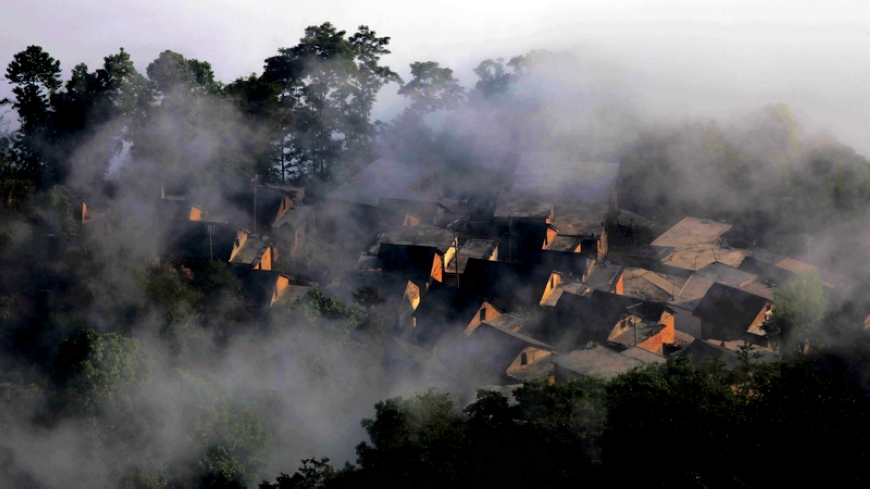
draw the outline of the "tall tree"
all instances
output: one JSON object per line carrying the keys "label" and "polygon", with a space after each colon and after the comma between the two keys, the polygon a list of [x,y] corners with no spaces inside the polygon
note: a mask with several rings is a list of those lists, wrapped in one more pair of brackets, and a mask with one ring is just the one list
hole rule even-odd
{"label": "tall tree", "polygon": [[48,184],[58,179],[58,166],[48,158],[45,149],[51,137],[49,130],[49,122],[51,111],[50,100],[52,95],[61,85],[61,75],[60,62],[52,57],[39,46],[33,45],[14,55],[6,71],[6,78],[14,85],[12,91],[15,96],[12,106],[18,113],[21,126],[14,139],[14,150],[6,168],[19,176],[36,184]]}
{"label": "tall tree", "polygon": [[440,66],[438,62],[429,61],[425,62],[415,62],[410,65],[413,79],[401,87],[398,93],[409,98],[412,102],[410,110],[420,115],[424,115],[439,110],[448,110],[456,108],[464,98],[464,89],[453,75],[453,70]]}

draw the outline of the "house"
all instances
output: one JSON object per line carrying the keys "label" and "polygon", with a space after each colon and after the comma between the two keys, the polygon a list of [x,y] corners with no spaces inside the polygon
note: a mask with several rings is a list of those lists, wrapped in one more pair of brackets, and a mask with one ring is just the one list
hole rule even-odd
{"label": "house", "polygon": [[[321,221],[325,221],[330,231],[342,226],[346,222],[354,222],[361,230],[368,231],[381,224],[396,225],[393,204],[389,199],[408,201],[437,202],[435,172],[421,164],[402,162],[388,158],[379,158],[357,173],[327,195],[327,203]],[[381,199],[385,199],[384,212],[379,209]],[[388,222],[382,222],[383,216],[388,216]],[[396,214],[404,216],[402,208]],[[422,222],[424,216],[417,216]]]}
{"label": "house", "polygon": [[628,297],[594,290],[587,297],[565,292],[543,323],[539,335],[545,341],[556,346],[560,352],[568,352],[591,344],[608,345],[617,350],[622,350],[637,346],[657,354],[663,354],[663,345],[674,342],[674,320],[672,311],[666,304],[635,299]]}
{"label": "house", "polygon": [[575,350],[565,354],[552,356],[550,360],[555,365],[554,378],[556,384],[563,384],[569,382],[573,378],[580,378],[589,377],[609,379],[644,364],[642,360],[621,354],[603,347],[594,347]]}
{"label": "house", "polygon": [[[678,353],[678,356],[689,357],[694,365],[699,366],[708,361],[720,358],[724,361],[727,367],[732,369],[737,367],[740,363],[737,351],[725,347],[716,343],[722,343],[712,340],[706,340],[696,339]],[[777,361],[780,357],[775,352],[765,349],[753,349],[753,353],[759,353],[758,361],[769,363]]]}
{"label": "house", "polygon": [[672,301],[682,288],[688,279],[683,277],[656,272],[643,268],[629,267],[624,270],[623,277],[623,294],[641,299],[664,302]]}
{"label": "house", "polygon": [[223,213],[232,215],[230,221],[238,226],[251,227],[255,233],[262,232],[267,233],[273,229],[277,221],[290,209],[296,205],[300,205],[304,195],[304,189],[298,187],[264,184],[256,184],[233,190],[226,190],[227,199],[234,209],[226,209]]}
{"label": "house", "polygon": [[545,269],[510,263],[469,258],[461,282],[462,289],[487,298],[504,309],[511,309],[518,306],[525,307],[534,307],[539,305],[549,297],[561,282],[561,274]]}
{"label": "house", "polygon": [[309,287],[291,284],[291,277],[277,272],[265,270],[233,268],[234,272],[242,284],[241,293],[247,307],[254,312],[261,313],[278,304],[284,303],[291,304],[297,299],[307,293]]}
{"label": "house", "polygon": [[194,221],[186,221],[173,226],[161,253],[162,260],[169,261],[192,262],[214,260],[227,262],[238,267],[269,270],[275,257],[274,251],[266,237],[253,235],[244,230],[236,230],[228,225]]}
{"label": "house", "polygon": [[298,204],[296,204],[284,210],[280,217],[278,217],[272,225],[272,231],[277,240],[285,244],[289,252],[295,250],[304,244],[306,237],[314,232],[316,223],[314,207]]}
{"label": "house", "polygon": [[591,260],[585,276],[583,280],[591,290],[597,290],[614,294],[622,295],[624,291],[624,267],[608,262],[610,261],[598,262]]}
{"label": "house", "polygon": [[496,327],[484,322],[463,338],[455,338],[440,342],[436,350],[442,362],[449,365],[465,379],[474,385],[495,384],[502,385],[553,377],[553,364],[548,361],[556,348],[521,333],[515,333]]}
{"label": "house", "polygon": [[377,258],[382,270],[386,273],[401,275],[419,281],[425,280],[424,277],[428,277],[437,282],[443,282],[443,271],[444,255],[436,248],[427,246],[397,245],[386,243],[382,243],[379,247]]}
{"label": "house", "polygon": [[446,337],[452,338],[470,333],[483,322],[494,319],[505,312],[483,297],[461,289],[437,282],[433,282],[420,300],[412,315],[412,326],[410,330],[410,336],[417,343],[424,346],[432,346],[441,341]]}
{"label": "house", "polygon": [[651,243],[657,235],[655,223],[653,221],[633,212],[623,209],[618,209],[616,214],[615,225],[611,237],[611,242],[618,245],[635,247]]}
{"label": "house", "polygon": [[734,341],[739,340],[762,346],[768,346],[768,341],[761,327],[772,308],[770,300],[733,287],[717,283],[712,285],[694,311],[694,315],[701,320],[701,333],[700,338],[705,340],[710,339],[722,341]]}
{"label": "house", "polygon": [[444,280],[452,285],[457,286],[457,279],[456,275],[462,275],[465,271],[469,258],[493,261],[498,260],[498,246],[499,242],[497,239],[475,238],[460,239],[456,248],[456,252],[453,257],[447,264],[445,268],[445,275]]}
{"label": "house", "polygon": [[453,258],[455,251],[455,241],[453,232],[445,229],[428,226],[418,226],[414,227],[399,226],[390,228],[379,236],[378,243],[370,252],[378,257],[377,264],[384,272],[418,278],[424,276],[430,276],[434,280],[440,282],[444,279],[444,263]]}
{"label": "house", "polygon": [[673,248],[672,252],[660,260],[659,264],[668,267],[661,270],[670,273],[679,274],[675,269],[687,274],[697,271],[712,263],[719,262],[737,268],[746,255],[743,251],[723,246],[721,236],[730,229],[732,225],[691,217],[686,217],[652,242],[650,246],[660,248]]}

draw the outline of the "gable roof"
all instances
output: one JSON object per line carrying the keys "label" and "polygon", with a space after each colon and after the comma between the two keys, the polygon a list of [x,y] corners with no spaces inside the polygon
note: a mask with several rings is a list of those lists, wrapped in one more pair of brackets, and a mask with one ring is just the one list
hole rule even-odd
{"label": "gable roof", "polygon": [[752,256],[747,256],[740,265],[738,269],[757,275],[761,280],[777,284],[783,284],[795,279],[797,276],[793,271],[781,268],[771,263],[763,261]]}
{"label": "gable roof", "polygon": [[271,306],[275,294],[277,289],[278,279],[283,275],[273,271],[233,268],[233,271],[242,283],[241,294],[247,306],[259,309],[265,309]]}
{"label": "gable roof", "polygon": [[466,328],[485,301],[483,297],[474,294],[439,282],[433,282],[426,293],[422,297],[418,306],[412,315],[416,320],[415,337],[421,344],[430,344],[435,342],[445,335],[454,335],[460,333],[464,333]]}
{"label": "gable roof", "polygon": [[509,309],[512,304],[520,303],[524,305],[531,306],[539,304],[552,271],[541,268],[535,268],[511,263],[469,258],[461,282],[463,289],[491,300],[496,304]]}
{"label": "gable roof", "polygon": [[384,272],[398,274],[409,278],[420,279],[427,277],[431,274],[435,261],[435,257],[438,252],[435,248],[426,246],[395,245],[384,243],[379,246],[378,259]]}
{"label": "gable roof", "polygon": [[713,284],[717,283],[739,288],[756,280],[757,276],[749,272],[718,262],[710,264],[699,270],[689,278],[674,299],[673,303],[691,311],[695,309]]}
{"label": "gable roof", "polygon": [[710,325],[710,329],[704,331],[705,337],[728,341],[741,339],[757,316],[766,308],[770,301],[764,298],[736,288],[721,284],[713,284],[695,310],[693,314]]}
{"label": "gable roof", "polygon": [[[193,221],[182,221],[172,227],[166,239],[167,243],[164,247],[164,254],[171,255],[176,255],[185,259],[202,260],[214,259],[220,261],[230,261],[237,233],[235,229],[227,225]],[[208,229],[212,229],[211,236]]]}
{"label": "gable roof", "polygon": [[640,360],[626,356],[603,347],[598,347],[590,349],[575,350],[563,355],[554,356],[550,361],[556,365],[579,375],[599,377],[609,379],[614,377],[644,363]]}
{"label": "gable roof", "polygon": [[254,265],[259,261],[269,246],[269,237],[249,234],[233,256],[228,261],[233,264]]}
{"label": "gable roof", "polygon": [[467,337],[459,338],[440,344],[437,350],[442,362],[450,366],[464,378],[477,385],[489,383],[503,384],[508,380],[507,369],[526,347],[532,347],[543,350],[552,351],[553,347],[524,335],[509,332],[484,323],[478,327]]}
{"label": "gable roof", "polygon": [[567,352],[583,346],[588,342],[606,344],[616,325],[624,315],[631,314],[639,317],[644,321],[658,323],[664,313],[671,310],[662,303],[642,300],[597,290],[593,290],[589,296],[582,296],[566,292],[562,294],[542,332],[545,341],[555,345],[560,351]]}
{"label": "gable roof", "polygon": [[392,198],[411,199],[422,198],[427,194],[414,188],[417,183],[433,173],[420,165],[400,162],[392,159],[380,158],[372,163],[328,194],[327,198],[353,203],[377,207],[381,198]]}
{"label": "gable roof", "polygon": [[379,244],[385,244],[432,247],[436,249],[445,254],[454,243],[454,232],[449,230],[432,226],[394,226],[383,232],[379,240]]}

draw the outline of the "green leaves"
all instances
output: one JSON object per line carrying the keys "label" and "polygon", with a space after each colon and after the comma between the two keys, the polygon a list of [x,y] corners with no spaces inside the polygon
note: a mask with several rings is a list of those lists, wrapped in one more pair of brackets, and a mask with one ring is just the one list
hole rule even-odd
{"label": "green leaves", "polygon": [[410,109],[417,114],[424,115],[439,110],[450,110],[456,108],[464,98],[464,89],[453,75],[451,68],[441,67],[438,62],[428,61],[426,62],[415,62],[410,65],[413,79],[399,89],[398,93],[409,98],[412,102]]}

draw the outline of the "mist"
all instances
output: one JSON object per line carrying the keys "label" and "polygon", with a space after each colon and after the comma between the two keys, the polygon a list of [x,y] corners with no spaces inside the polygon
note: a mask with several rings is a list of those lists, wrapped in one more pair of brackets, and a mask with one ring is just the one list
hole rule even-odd
{"label": "mist", "polygon": [[[663,227],[688,214],[758,225],[765,246],[805,258],[804,235],[813,234],[812,261],[862,283],[867,277],[866,212],[824,203],[788,221],[777,204],[766,201],[770,182],[816,174],[820,153],[832,146],[859,166],[870,149],[862,124],[870,115],[862,81],[870,78],[870,25],[855,23],[853,5],[844,1],[821,13],[807,5],[780,4],[754,11],[747,2],[697,7],[694,2],[579,7],[558,1],[545,10],[528,4],[496,11],[479,6],[419,5],[413,19],[407,3],[372,6],[334,2],[319,7],[260,5],[251,8],[151,5],[132,9],[122,3],[99,15],[100,1],[72,6],[47,1],[38,7],[13,4],[1,24],[0,55],[6,61],[27,45],[39,44],[62,62],[64,81],[73,65],[84,60],[92,69],[123,44],[140,72],[166,48],[213,65],[216,80],[226,85],[238,77],[263,73],[263,60],[297,41],[305,26],[320,23],[323,15],[348,32],[363,22],[390,38],[391,54],[382,59],[408,83],[411,62],[433,60],[453,69],[468,98],[458,108],[422,115],[417,126],[402,118],[412,104],[390,82],[380,91],[371,116],[387,123],[373,149],[378,156],[423,163],[442,172],[451,198],[493,190],[478,170],[509,174],[522,154],[561,154],[584,160],[622,163],[623,208],[647,216]],[[264,318],[244,312],[235,295],[218,292],[208,301],[186,291],[200,273],[219,284],[223,274],[166,265],[165,250],[182,239],[164,216],[159,197],[163,185],[193,182],[188,202],[217,210],[230,224],[251,231],[249,210],[235,200],[262,166],[259,152],[267,129],[231,101],[207,89],[163,86],[150,109],[93,122],[62,158],[70,190],[89,189],[109,169],[112,191],[105,196],[113,211],[111,232],[87,237],[63,253],[39,248],[54,219],[47,211],[3,224],[4,320],[19,325],[3,335],[3,344],[28,347],[2,359],[2,382],[25,390],[13,394],[25,400],[6,418],[0,483],[13,487],[108,486],[153,472],[175,481],[195,478],[214,439],[254,439],[247,473],[261,480],[295,470],[303,457],[328,456],[337,465],[356,460],[354,448],[366,435],[359,420],[372,417],[376,401],[445,387],[467,402],[473,381],[445,382],[437,371],[408,372],[389,368],[383,337],[368,336],[353,326],[363,310],[323,313],[309,297]],[[85,328],[135,339],[148,354],[147,375],[120,390],[124,399],[102,398],[88,412],[53,416],[68,388],[54,377],[62,343]],[[313,265],[288,271],[295,280],[327,292],[341,271],[363,251],[371,230],[347,217],[314,251]],[[545,54],[502,93],[482,97],[474,70],[482,60],[529,55],[534,48]],[[360,164],[351,158],[331,183],[321,183],[310,172],[288,182],[308,187],[316,204],[339,181],[353,175]],[[62,317],[41,318],[40,304],[27,302],[44,290],[56,293],[48,309],[72,311]],[[95,431],[93,419],[111,419],[115,425],[134,419],[129,432]],[[32,334],[9,316],[44,319],[53,326]],[[46,267],[46,275],[71,284],[31,283],[37,274],[30,266]],[[673,180],[651,178],[662,160]],[[186,283],[163,294],[155,284]],[[722,176],[722,161],[737,165]],[[329,272],[309,273],[322,262]],[[7,85],[0,97],[12,97]]]}

